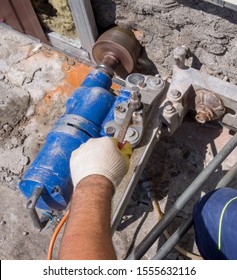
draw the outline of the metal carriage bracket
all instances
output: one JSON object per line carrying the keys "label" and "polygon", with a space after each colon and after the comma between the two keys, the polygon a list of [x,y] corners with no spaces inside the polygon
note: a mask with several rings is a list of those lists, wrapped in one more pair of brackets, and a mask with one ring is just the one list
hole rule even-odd
{"label": "metal carriage bracket", "polygon": [[[189,110],[197,111],[197,104],[194,103],[197,98],[197,94],[201,92],[205,94],[207,92],[211,94],[215,99],[219,99],[220,105],[222,111],[220,116],[209,120],[219,119],[223,124],[233,131],[237,131],[237,86],[228,82],[201,72],[195,69],[185,66],[183,57],[179,57],[175,56],[176,60],[176,65],[174,65],[173,70],[172,79],[167,93],[167,97],[161,107],[161,116],[164,122],[168,127],[169,132],[171,134],[182,124],[183,118]],[[185,47],[179,47],[179,49]],[[183,53],[185,54],[185,48]],[[214,100],[215,103],[218,100]]]}
{"label": "metal carriage bracket", "polygon": [[[198,70],[185,66],[185,57],[187,49],[183,46],[175,50],[174,57],[176,61],[176,65],[174,65],[172,78],[164,100],[159,106],[159,118],[167,127],[169,134],[172,134],[178,127],[182,125],[183,119],[186,113],[190,110],[198,111],[196,101],[200,91],[210,93],[214,100],[213,108],[222,112],[220,116],[213,114],[212,119],[217,119],[230,129],[236,131],[237,129],[237,86],[227,82],[198,71]],[[232,151],[237,147],[237,132],[231,139],[214,158],[210,163],[196,178],[177,200],[171,208],[167,211],[162,219],[158,222],[138,245],[130,254],[127,258],[128,260],[141,259],[144,255],[188,202],[194,196],[197,191],[201,189],[203,184]],[[156,255],[151,259],[163,259],[179,241],[192,225],[192,216],[187,221],[176,230],[176,231],[158,251]],[[215,188],[224,187],[237,175],[237,162],[232,168],[221,180]]]}

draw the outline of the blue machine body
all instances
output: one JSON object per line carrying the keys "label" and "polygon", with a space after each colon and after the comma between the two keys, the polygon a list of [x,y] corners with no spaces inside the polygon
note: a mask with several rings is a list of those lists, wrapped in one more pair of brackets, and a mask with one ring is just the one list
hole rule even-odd
{"label": "blue machine body", "polygon": [[21,179],[19,186],[20,190],[28,199],[32,194],[36,187],[44,187],[42,192],[35,207],[47,210],[62,210],[66,208],[70,200],[73,190],[70,173],[69,162],[72,151],[79,147],[83,143],[92,137],[100,137],[101,128],[104,120],[115,102],[116,98],[109,90],[112,84],[111,78],[101,70],[92,70],[87,76],[80,87],[74,91],[67,101],[65,113],[57,120],[48,134],[44,145],[34,160],[28,168]]}
{"label": "blue machine body", "polygon": [[130,91],[127,89],[124,88],[120,89],[120,94],[116,99],[110,110],[107,115],[102,124],[102,128],[100,133],[102,137],[107,135],[105,131],[104,132],[104,127],[106,123],[112,120],[114,120],[114,110],[117,105],[128,100],[130,97]]}

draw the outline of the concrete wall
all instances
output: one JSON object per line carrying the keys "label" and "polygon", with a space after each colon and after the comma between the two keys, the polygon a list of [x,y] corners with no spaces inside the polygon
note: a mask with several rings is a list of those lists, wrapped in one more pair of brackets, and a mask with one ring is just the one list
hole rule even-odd
{"label": "concrete wall", "polygon": [[233,83],[237,83],[237,12],[208,3],[204,1],[194,0],[122,0],[107,0],[103,1],[95,0],[91,0],[98,25],[103,28],[107,27],[111,24],[115,23],[125,28],[130,28],[136,31],[136,34],[140,42],[144,46],[147,56],[152,62],[146,61],[146,72],[154,73],[158,70],[163,77],[171,74],[173,60],[172,51],[176,46],[184,44],[190,48],[190,56],[192,55],[194,59],[189,58],[189,64],[193,67],[215,76],[226,79]]}

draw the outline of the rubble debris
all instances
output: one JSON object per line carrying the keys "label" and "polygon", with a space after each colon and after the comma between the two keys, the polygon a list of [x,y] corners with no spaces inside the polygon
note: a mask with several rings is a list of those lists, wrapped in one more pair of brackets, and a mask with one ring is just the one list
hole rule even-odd
{"label": "rubble debris", "polygon": [[22,119],[26,113],[29,107],[30,97],[28,92],[21,88],[6,85],[5,83],[0,82],[0,89],[1,93],[0,98],[0,116],[1,114],[0,123],[0,129],[3,129],[5,133],[5,138],[13,129]]}

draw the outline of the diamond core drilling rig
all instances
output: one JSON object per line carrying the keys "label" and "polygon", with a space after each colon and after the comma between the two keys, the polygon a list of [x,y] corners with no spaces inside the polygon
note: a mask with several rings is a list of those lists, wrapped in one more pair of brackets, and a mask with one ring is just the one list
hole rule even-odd
{"label": "diamond core drilling rig", "polygon": [[116,104],[129,99],[130,92],[126,90],[122,97],[118,97],[110,91],[114,69],[121,63],[128,73],[132,71],[137,60],[140,54],[141,48],[132,32],[116,27],[104,33],[98,40],[94,46],[92,53],[97,64],[97,68],[89,73],[78,89],[77,87],[67,101],[65,113],[57,120],[48,134],[45,143],[36,157],[24,174],[19,184],[20,191],[28,198],[27,207],[35,225],[41,229],[43,225],[36,211],[35,207],[46,210],[62,210],[66,208],[70,200],[72,194],[73,188],[70,175],[69,162],[72,151],[92,137],[99,137],[106,134],[111,135],[111,126],[104,128],[105,118],[112,122],[113,116],[107,117],[112,108],[119,108]]}

